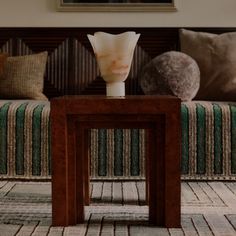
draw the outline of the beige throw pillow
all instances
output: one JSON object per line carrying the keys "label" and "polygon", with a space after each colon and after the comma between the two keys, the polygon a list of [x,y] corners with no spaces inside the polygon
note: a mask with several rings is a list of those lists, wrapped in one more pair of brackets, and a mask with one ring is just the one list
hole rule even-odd
{"label": "beige throw pillow", "polygon": [[200,69],[201,76],[200,83],[200,88],[195,98],[195,99],[202,100],[236,101],[236,32],[226,33],[218,35],[209,33],[199,32],[189,31],[191,30],[180,29],[180,37],[181,51],[189,55],[196,60]]}
{"label": "beige throw pillow", "polygon": [[43,94],[44,76],[48,52],[43,52],[41,53],[29,55],[12,57],[8,57],[5,66],[3,77],[0,81],[0,98],[24,98],[40,100],[47,100],[46,96]]}

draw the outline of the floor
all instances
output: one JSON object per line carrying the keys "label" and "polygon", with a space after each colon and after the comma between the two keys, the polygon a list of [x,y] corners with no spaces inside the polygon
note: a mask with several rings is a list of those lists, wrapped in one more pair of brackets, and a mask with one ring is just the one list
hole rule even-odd
{"label": "floor", "polygon": [[0,236],[26,236],[30,235],[35,236],[55,236],[59,235],[63,236],[68,235],[85,236],[144,236],[149,235],[154,236],[158,235],[163,236],[167,235],[176,236],[187,235],[191,236],[200,235],[212,235],[227,236],[236,235],[236,182],[182,182],[182,213],[181,217],[182,223],[182,229],[170,229],[154,227],[148,224],[148,208],[145,204],[145,186],[144,182],[91,182],[92,205],[86,208],[86,223],[71,227],[51,227],[51,184],[48,182],[16,182],[0,181]]}

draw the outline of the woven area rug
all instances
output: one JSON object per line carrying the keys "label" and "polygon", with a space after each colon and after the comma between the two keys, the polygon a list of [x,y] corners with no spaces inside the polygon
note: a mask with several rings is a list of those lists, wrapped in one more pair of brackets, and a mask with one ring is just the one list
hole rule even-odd
{"label": "woven area rug", "polygon": [[236,236],[236,182],[182,182],[182,200],[181,229],[154,227],[148,224],[148,208],[145,204],[145,187],[144,182],[93,182],[91,186],[92,204],[86,208],[86,219],[84,224],[80,224],[72,227],[51,227],[51,184],[47,182],[14,182],[0,181],[0,236],[7,236],[20,235],[25,236],[29,235],[36,236],[89,236],[110,236],[141,236],[159,235],[164,236],[187,235],[191,236],[200,235],[215,235]]}

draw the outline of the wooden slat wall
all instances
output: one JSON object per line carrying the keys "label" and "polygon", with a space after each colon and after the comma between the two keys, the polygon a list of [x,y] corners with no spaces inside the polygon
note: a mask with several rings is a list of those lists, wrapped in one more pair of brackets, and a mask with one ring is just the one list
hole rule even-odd
{"label": "wooden slat wall", "polygon": [[[178,35],[179,28],[0,28],[0,52],[6,52],[11,56],[31,54],[46,50],[49,54],[45,76],[45,93],[49,98],[65,94],[105,94],[105,83],[99,75],[99,72],[92,48],[87,38],[87,34],[92,34],[97,31],[103,31],[116,34],[131,30],[142,34],[139,40],[134,55],[133,62],[129,76],[126,82],[126,94],[142,94],[138,81],[138,77],[143,66],[153,58],[158,55],[166,51],[178,49],[179,42]],[[192,28],[192,30],[220,33],[232,31],[236,31],[236,28]]]}

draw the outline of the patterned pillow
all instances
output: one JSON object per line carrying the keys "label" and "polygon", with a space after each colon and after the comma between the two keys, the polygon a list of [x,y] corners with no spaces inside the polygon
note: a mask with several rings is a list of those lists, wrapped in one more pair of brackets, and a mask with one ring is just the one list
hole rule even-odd
{"label": "patterned pillow", "polygon": [[47,100],[46,96],[43,93],[44,76],[48,52],[41,52],[41,53],[29,55],[13,57],[9,57],[7,58],[2,78],[0,81],[0,98],[9,98],[11,99],[16,98],[23,98],[39,100]]}
{"label": "patterned pillow", "polygon": [[6,62],[7,56],[7,54],[3,53],[4,54],[0,54],[0,77],[2,77],[3,76],[4,68]]}

